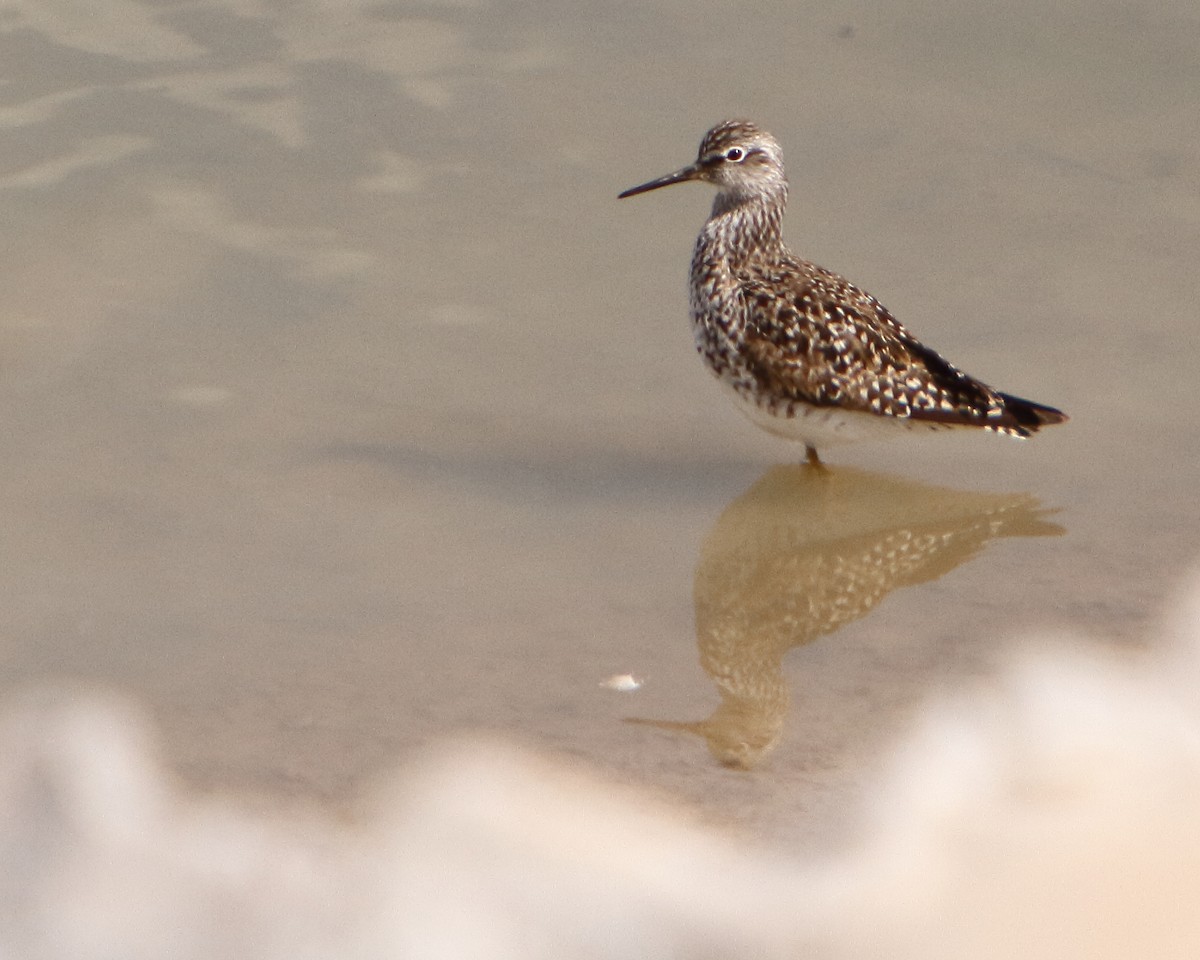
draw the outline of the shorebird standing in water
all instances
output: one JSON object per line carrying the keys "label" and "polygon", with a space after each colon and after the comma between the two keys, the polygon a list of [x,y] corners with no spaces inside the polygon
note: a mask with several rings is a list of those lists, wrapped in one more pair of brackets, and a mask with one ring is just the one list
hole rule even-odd
{"label": "shorebird standing in water", "polygon": [[805,443],[808,462],[819,465],[818,448],[896,433],[896,429],[980,428],[1025,439],[1040,428],[1067,420],[1062,411],[1000,392],[963,373],[912,336],[877,300],[838,275],[792,254],[782,242],[782,221],[788,190],[780,145],[770,134],[747,121],[730,119],[707,132],[695,162],[675,172],[622,192],[622,198],[689,180],[705,181],[719,188],[712,211],[698,239],[691,266],[690,311],[696,346],[706,363],[748,418],[772,434]]}

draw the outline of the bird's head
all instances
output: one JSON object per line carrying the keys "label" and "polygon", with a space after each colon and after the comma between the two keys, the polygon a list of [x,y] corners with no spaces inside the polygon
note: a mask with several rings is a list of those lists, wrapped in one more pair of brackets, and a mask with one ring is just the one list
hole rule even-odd
{"label": "bird's head", "polygon": [[786,190],[782,151],[774,137],[751,122],[743,120],[727,120],[717,125],[707,132],[703,139],[695,162],[672,173],[624,191],[619,196],[624,198],[676,183],[695,180],[711,183],[731,200],[769,195]]}

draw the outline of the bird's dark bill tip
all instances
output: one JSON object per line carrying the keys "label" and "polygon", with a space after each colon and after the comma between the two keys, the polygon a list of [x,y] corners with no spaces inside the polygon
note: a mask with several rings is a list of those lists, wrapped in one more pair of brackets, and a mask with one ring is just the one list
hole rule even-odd
{"label": "bird's dark bill tip", "polygon": [[628,189],[618,194],[618,199],[622,199],[695,178],[696,174],[696,166],[690,166]]}

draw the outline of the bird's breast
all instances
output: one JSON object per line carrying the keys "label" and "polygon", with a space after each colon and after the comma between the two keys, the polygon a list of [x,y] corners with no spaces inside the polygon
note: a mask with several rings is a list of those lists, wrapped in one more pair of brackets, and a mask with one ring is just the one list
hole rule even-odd
{"label": "bird's breast", "polygon": [[690,293],[690,312],[693,335],[697,349],[714,374],[723,379],[733,379],[741,372],[740,354],[745,338],[746,310],[738,289],[738,284],[727,261],[703,257],[699,248],[692,266]]}

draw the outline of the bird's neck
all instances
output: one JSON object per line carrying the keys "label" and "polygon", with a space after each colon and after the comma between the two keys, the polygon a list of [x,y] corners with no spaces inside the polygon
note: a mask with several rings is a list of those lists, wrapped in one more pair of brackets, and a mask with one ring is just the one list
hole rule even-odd
{"label": "bird's neck", "polygon": [[752,256],[768,256],[782,252],[782,221],[787,199],[786,184],[782,184],[776,192],[745,195],[723,192],[717,195],[708,221],[703,234],[721,257],[736,261]]}

